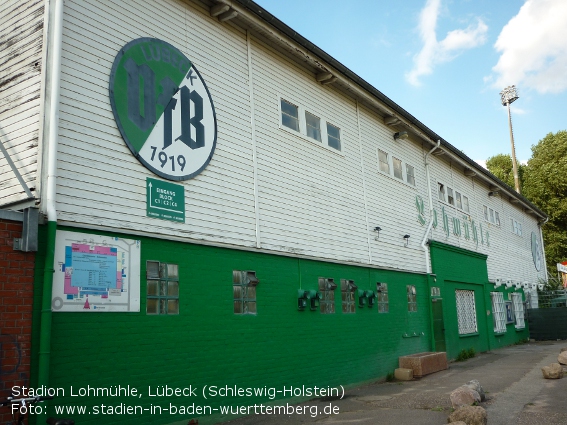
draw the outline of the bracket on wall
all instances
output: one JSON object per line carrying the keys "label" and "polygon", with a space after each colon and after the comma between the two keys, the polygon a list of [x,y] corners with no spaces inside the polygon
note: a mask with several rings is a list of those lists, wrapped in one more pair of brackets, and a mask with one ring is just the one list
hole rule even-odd
{"label": "bracket on wall", "polygon": [[38,235],[39,213],[39,209],[34,207],[31,207],[24,209],[21,218],[23,226],[21,238],[14,238],[13,243],[13,249],[20,251],[29,252],[38,250]]}

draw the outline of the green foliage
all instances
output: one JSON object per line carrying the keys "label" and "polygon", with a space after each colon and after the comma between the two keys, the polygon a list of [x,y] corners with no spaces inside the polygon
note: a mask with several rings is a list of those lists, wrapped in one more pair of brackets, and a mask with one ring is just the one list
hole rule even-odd
{"label": "green foliage", "polygon": [[[543,235],[548,270],[556,270],[556,264],[567,259],[567,131],[560,131],[554,134],[550,133],[532,147],[532,156],[525,167],[519,164],[519,171],[521,193],[549,216],[549,221],[543,228]],[[511,155],[499,154],[487,159],[487,167],[489,171],[505,183],[514,189],[514,184]]]}
{"label": "green foliage", "polygon": [[471,358],[475,357],[476,353],[475,349],[472,347],[468,349],[464,349],[460,351],[455,360],[458,362],[464,361],[470,358]]}
{"label": "green foliage", "polygon": [[395,376],[394,372],[391,372],[386,375],[386,382],[393,382],[395,378]]}
{"label": "green foliage", "polygon": [[524,195],[546,213],[549,217],[549,221],[543,228],[543,233],[548,269],[554,270],[557,263],[567,259],[567,131],[560,131],[555,134],[549,133],[536,145],[532,147],[532,156],[525,171]]}
{"label": "green foliage", "polygon": [[[505,183],[512,188],[515,188],[512,159],[510,154],[499,154],[487,159],[486,164],[489,171]],[[518,172],[520,183],[520,188],[522,192],[522,183],[526,166],[517,162]]]}

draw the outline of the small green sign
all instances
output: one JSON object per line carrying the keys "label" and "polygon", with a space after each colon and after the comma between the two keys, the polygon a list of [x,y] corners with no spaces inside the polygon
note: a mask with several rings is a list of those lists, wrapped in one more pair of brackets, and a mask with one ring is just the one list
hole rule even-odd
{"label": "small green sign", "polygon": [[185,223],[185,211],[184,186],[179,185],[150,178],[146,178],[146,187],[147,209],[146,207],[147,216],[150,217]]}

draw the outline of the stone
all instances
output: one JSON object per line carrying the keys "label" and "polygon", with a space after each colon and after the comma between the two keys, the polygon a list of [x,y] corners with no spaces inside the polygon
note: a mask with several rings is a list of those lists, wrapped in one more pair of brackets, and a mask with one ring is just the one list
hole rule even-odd
{"label": "stone", "polygon": [[543,377],[546,379],[559,379],[563,377],[563,369],[561,365],[557,363],[553,363],[549,366],[544,366],[542,369]]}
{"label": "stone", "polygon": [[460,421],[450,422],[454,425],[468,425],[464,422],[459,420]]}
{"label": "stone", "polygon": [[563,351],[559,354],[558,359],[558,363],[562,364],[563,365],[567,365],[567,351]]}
{"label": "stone", "polygon": [[478,380],[471,380],[464,385],[476,391],[480,396],[481,402],[485,402],[486,398],[484,391]]}
{"label": "stone", "polygon": [[412,380],[413,378],[413,371],[412,369],[402,368],[396,368],[395,371],[394,375],[397,380],[408,381]]}
{"label": "stone", "polygon": [[567,347],[565,348],[561,348],[560,351],[561,352],[567,351]]}
{"label": "stone", "polygon": [[450,415],[448,419],[448,423],[456,424],[460,421],[465,423],[467,425],[487,425],[487,415],[486,411],[483,407],[479,406],[465,406],[456,410]]}
{"label": "stone", "polygon": [[458,408],[464,406],[469,406],[481,402],[480,394],[476,391],[467,386],[461,386],[450,393],[450,398],[453,408]]}
{"label": "stone", "polygon": [[421,377],[439,371],[448,369],[448,365],[446,352],[423,352],[405,356],[399,357],[399,367],[402,368],[413,369],[413,377]]}

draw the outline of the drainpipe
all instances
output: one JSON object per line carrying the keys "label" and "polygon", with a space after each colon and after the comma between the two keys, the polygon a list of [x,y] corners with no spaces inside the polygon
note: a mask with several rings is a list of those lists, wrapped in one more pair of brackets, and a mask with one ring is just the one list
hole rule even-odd
{"label": "drainpipe", "polygon": [[431,229],[433,222],[433,208],[432,193],[428,161],[429,155],[439,148],[441,142],[438,140],[436,145],[425,155],[425,166],[426,178],[428,186],[429,208],[429,220],[427,228],[422,239],[421,246],[424,251],[425,255],[426,269],[428,276],[431,272],[429,249],[426,245],[428,235]]}
{"label": "drainpipe", "polygon": [[544,245],[543,238],[542,227],[549,221],[549,217],[545,217],[547,218],[538,226],[540,231],[540,237],[542,250],[544,266],[546,280],[549,280],[549,275],[547,267],[546,260]]}
{"label": "drainpipe", "polygon": [[[49,379],[52,317],[51,306],[52,287],[54,274],[55,242],[57,226],[56,193],[57,163],[60,80],[62,42],[63,10],[63,0],[52,0],[49,5],[53,8],[53,17],[52,36],[48,40],[48,53],[51,57],[51,64],[48,70],[50,83],[48,88],[49,100],[49,114],[47,118],[49,125],[47,141],[47,178],[45,199],[48,224],[47,244],[44,271],[40,333],[38,372],[38,384],[49,387]],[[43,422],[39,418],[38,423]]]}

